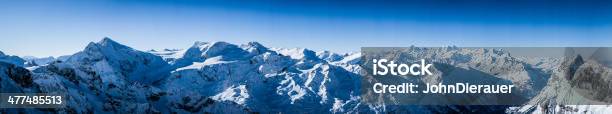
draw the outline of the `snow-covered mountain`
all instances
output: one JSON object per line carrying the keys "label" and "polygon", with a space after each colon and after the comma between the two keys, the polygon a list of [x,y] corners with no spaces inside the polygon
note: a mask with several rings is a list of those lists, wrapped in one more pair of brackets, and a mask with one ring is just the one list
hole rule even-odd
{"label": "snow-covered mountain", "polygon": [[19,66],[23,66],[25,62],[25,60],[17,56],[5,55],[1,50],[0,53],[0,62],[3,62],[13,64]]}
{"label": "snow-covered mountain", "polygon": [[[68,97],[66,108],[46,110],[40,109],[0,109],[0,112],[22,112],[101,113],[203,113],[207,112],[220,113],[245,113],[254,112],[269,113],[282,112],[287,113],[296,112],[319,113],[371,113],[394,112],[421,113],[442,113],[467,111],[489,113],[538,112],[527,106],[412,106],[369,104],[361,101],[360,90],[360,83],[362,68],[359,64],[363,62],[361,53],[338,54],[326,51],[317,52],[301,48],[288,49],[280,48],[269,48],[255,42],[239,45],[222,42],[197,42],[185,49],[172,49],[140,51],[116,42],[107,37],[100,41],[90,43],[82,50],[64,59],[26,68],[22,65],[27,61],[15,56],[7,56],[0,52],[0,88],[1,92],[56,93],[64,94]],[[538,64],[540,60],[526,60],[513,57],[503,50],[483,49],[469,49],[448,47],[435,49],[421,48],[410,48],[409,53],[401,56],[408,57],[422,57],[454,67],[436,67],[436,72],[468,72],[479,71],[492,78],[513,83],[520,87],[521,93],[532,98],[541,98],[540,90],[547,90],[548,86],[556,65],[552,64]],[[426,77],[425,81],[436,82],[444,80],[442,75]]]}
{"label": "snow-covered mountain", "polygon": [[47,57],[40,57],[42,58],[31,56],[22,56],[24,57],[20,57],[22,58],[26,61],[25,65],[26,67],[35,66],[45,65],[50,63],[56,61],[57,59],[51,56]]}
{"label": "snow-covered mountain", "polygon": [[[612,69],[609,62],[612,58],[609,48],[567,48],[565,54],[566,54],[564,58],[547,59],[546,64],[536,64],[542,66],[551,66],[552,68],[542,68],[552,73],[552,77],[548,81],[548,83],[540,93],[524,106],[510,108],[508,111],[512,112],[529,113],[608,113],[612,111],[612,107],[608,105],[611,101],[610,93],[612,95],[612,83],[611,79]],[[590,49],[594,53],[585,54],[579,52],[588,52]]]}

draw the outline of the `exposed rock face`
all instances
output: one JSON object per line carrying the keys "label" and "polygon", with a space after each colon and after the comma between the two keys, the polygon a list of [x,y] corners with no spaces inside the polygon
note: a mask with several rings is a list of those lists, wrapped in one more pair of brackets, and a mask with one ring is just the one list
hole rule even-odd
{"label": "exposed rock face", "polygon": [[611,53],[608,48],[567,48],[565,54],[565,58],[561,59],[562,61],[554,62],[558,65],[553,65],[552,76],[549,80],[547,86],[535,97],[528,103],[523,106],[509,109],[508,112],[527,113],[605,113],[612,110],[609,106],[605,105],[612,103],[610,94],[612,94],[612,75],[609,61]]}
{"label": "exposed rock face", "polygon": [[[34,86],[33,82],[32,75],[29,70],[26,69],[10,63],[0,62],[0,75],[1,75],[0,79],[3,83],[1,84],[4,86],[0,86],[0,89],[4,92],[11,92],[9,91],[18,92],[22,92],[20,91],[14,91],[16,90],[20,90],[20,88],[29,88]],[[4,90],[6,89],[16,89],[14,90]]]}

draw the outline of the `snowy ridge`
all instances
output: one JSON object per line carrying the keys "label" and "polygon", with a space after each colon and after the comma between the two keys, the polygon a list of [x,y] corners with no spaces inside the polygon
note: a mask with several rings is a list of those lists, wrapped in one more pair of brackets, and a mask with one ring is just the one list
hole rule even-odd
{"label": "snowy ridge", "polygon": [[19,66],[23,66],[25,62],[25,60],[17,56],[15,56],[5,55],[1,50],[0,52],[0,62],[3,62],[13,64]]}
{"label": "snowy ridge", "polygon": [[26,66],[35,66],[44,65],[52,62],[57,60],[57,59],[51,56],[47,57],[41,57],[41,58],[30,56],[23,56],[25,57],[20,57],[23,58],[26,62],[27,60],[26,64],[25,62]]}

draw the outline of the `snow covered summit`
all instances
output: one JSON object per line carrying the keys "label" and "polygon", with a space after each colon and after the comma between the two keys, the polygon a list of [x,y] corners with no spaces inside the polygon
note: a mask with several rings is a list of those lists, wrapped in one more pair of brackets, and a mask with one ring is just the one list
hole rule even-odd
{"label": "snow covered summit", "polygon": [[90,67],[98,72],[122,75],[133,81],[140,81],[143,83],[149,83],[160,80],[169,70],[163,69],[169,66],[161,57],[148,53],[136,50],[124,45],[118,43],[109,38],[105,38],[96,43],[92,42],[87,45],[84,50],[73,55],[66,62],[85,67]]}

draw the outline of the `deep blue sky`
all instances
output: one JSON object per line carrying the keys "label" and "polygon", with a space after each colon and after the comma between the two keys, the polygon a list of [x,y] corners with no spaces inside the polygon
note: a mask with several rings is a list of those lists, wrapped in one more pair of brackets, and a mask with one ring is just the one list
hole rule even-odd
{"label": "deep blue sky", "polygon": [[0,1],[0,50],[8,54],[15,55],[54,56],[71,54],[81,50],[90,42],[100,40],[104,37],[110,37],[119,42],[140,50],[168,48],[187,48],[195,41],[225,41],[233,43],[244,43],[250,41],[258,41],[269,47],[283,47],[287,48],[298,47],[339,52],[357,51],[364,46],[445,46],[452,45],[473,47],[478,46],[510,47],[547,46],[559,47],[574,46],[612,46],[612,1],[545,1],[541,0],[513,1],[480,0],[476,1],[409,1],[399,2],[351,1],[347,0],[303,2],[299,1],[203,1],[168,0],[148,1],[113,0],[49,1],[32,1],[17,0],[13,1]]}

